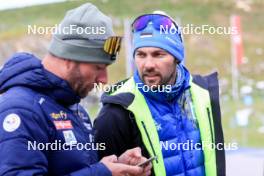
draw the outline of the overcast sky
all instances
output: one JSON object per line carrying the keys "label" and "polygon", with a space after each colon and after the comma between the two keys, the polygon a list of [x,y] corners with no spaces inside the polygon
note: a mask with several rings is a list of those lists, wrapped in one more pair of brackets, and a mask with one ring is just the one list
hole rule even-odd
{"label": "overcast sky", "polygon": [[67,0],[7,0],[9,1],[5,0],[0,0],[0,10],[10,9],[26,7],[27,6],[37,5],[42,4],[46,4],[56,2],[62,2]]}

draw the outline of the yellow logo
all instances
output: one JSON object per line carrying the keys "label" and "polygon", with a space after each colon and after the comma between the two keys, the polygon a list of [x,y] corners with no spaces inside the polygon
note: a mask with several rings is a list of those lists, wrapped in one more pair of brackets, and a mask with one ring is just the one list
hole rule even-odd
{"label": "yellow logo", "polygon": [[67,113],[66,113],[62,111],[58,112],[60,113],[51,113],[50,116],[54,119],[56,120],[61,119],[67,119]]}

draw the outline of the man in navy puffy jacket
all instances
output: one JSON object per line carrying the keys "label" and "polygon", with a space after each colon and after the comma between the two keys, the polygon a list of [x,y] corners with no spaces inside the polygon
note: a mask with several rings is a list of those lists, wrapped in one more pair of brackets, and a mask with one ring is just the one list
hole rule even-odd
{"label": "man in navy puffy jacket", "polygon": [[[185,58],[184,53],[184,45],[179,27],[175,21],[167,15],[161,12],[152,14],[145,14],[136,18],[132,24],[132,51],[135,63],[136,69],[132,77],[116,84],[110,91],[105,93],[101,99],[103,106],[95,122],[95,142],[106,142],[106,150],[99,152],[99,157],[103,157],[111,154],[119,154],[132,147],[140,146],[144,157],[152,157],[156,156],[157,160],[152,162],[153,166],[152,176],[221,176],[225,175],[225,157],[224,148],[210,147],[211,146],[223,146],[223,133],[221,123],[219,101],[219,92],[217,74],[212,74],[207,76],[191,75],[183,63]],[[112,133],[106,133],[111,129]]]}
{"label": "man in navy puffy jacket", "polygon": [[[87,33],[77,34],[75,30],[70,34],[54,34],[49,49],[49,53],[43,58],[42,62],[32,54],[24,53],[20,53],[16,54],[9,59],[0,71],[0,171],[0,175],[17,175],[21,176],[40,175],[57,175],[96,176],[116,176],[128,174],[133,175],[149,175],[150,167],[145,170],[137,166],[130,166],[146,160],[142,156],[139,148],[132,149],[126,152],[118,158],[114,155],[105,157],[98,163],[97,150],[104,150],[104,144],[95,144],[93,140],[92,125],[88,115],[79,104],[80,100],[85,97],[92,88],[94,83],[107,83],[107,77],[106,67],[113,62],[120,46],[120,42],[119,38],[111,38],[113,35],[110,19],[102,13],[92,4],[86,4],[68,12],[61,24],[62,28],[72,25],[83,28],[91,25],[105,29],[104,33],[89,35],[92,33]],[[113,40],[110,45],[116,52],[109,53],[106,47],[102,47],[107,39]]]}

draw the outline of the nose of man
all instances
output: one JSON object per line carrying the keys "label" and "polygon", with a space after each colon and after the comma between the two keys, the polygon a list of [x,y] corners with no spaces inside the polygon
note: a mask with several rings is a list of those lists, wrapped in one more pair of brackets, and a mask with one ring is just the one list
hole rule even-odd
{"label": "nose of man", "polygon": [[156,69],[155,61],[153,59],[149,58],[148,57],[145,61],[142,70],[143,68],[142,72],[143,70],[143,74],[154,74]]}
{"label": "nose of man", "polygon": [[155,64],[154,60],[150,57],[149,57],[145,59],[144,64],[144,70],[153,70],[155,68]]}
{"label": "nose of man", "polygon": [[99,83],[106,84],[108,80],[107,76],[108,77],[107,73],[107,69],[106,68],[102,70],[98,73],[96,81],[96,83]]}

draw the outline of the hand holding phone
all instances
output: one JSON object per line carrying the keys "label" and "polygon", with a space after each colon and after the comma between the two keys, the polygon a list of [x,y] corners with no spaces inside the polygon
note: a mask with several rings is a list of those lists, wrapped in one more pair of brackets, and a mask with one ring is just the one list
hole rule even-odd
{"label": "hand holding phone", "polygon": [[138,164],[136,165],[140,167],[146,167],[151,161],[152,163],[152,161],[157,159],[157,156],[154,156],[150,158],[145,161]]}

